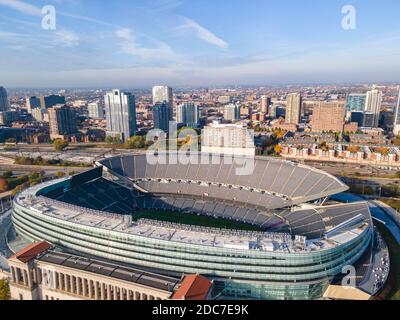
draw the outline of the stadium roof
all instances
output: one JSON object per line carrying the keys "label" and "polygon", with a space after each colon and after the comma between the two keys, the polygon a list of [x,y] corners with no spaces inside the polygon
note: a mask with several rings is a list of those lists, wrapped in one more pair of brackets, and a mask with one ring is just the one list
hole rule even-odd
{"label": "stadium roof", "polygon": [[[328,239],[321,238],[308,240],[304,237],[293,238],[292,234],[269,232],[228,231],[162,222],[140,220],[136,223],[132,223],[131,217],[126,215],[114,214],[83,208],[47,198],[42,196],[36,196],[37,187],[23,192],[16,197],[16,201],[22,205],[41,214],[72,223],[129,234],[136,236],[168,241],[180,242],[192,245],[210,246],[230,250],[251,250],[275,252],[297,253],[329,249],[336,246],[341,245],[351,240],[364,231],[368,223],[369,211],[368,206],[364,203],[326,207],[318,207],[314,215],[322,217],[326,215],[324,219],[326,225],[333,222],[337,225],[354,216],[354,212],[359,213],[364,212],[364,219],[343,229],[338,231]],[[296,214],[307,217],[307,212],[297,211],[288,213],[293,216]],[[337,220],[336,214],[344,210],[344,218]]]}

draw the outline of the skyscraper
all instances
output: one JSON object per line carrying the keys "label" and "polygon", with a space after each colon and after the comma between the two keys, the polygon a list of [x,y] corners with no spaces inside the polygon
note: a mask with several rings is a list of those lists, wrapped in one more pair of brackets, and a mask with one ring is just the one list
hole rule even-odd
{"label": "skyscraper", "polygon": [[6,111],[10,110],[10,104],[9,104],[7,92],[5,88],[0,86],[0,111]]}
{"label": "skyscraper", "polygon": [[330,131],[337,132],[342,132],[344,127],[345,119],[345,103],[340,101],[338,102],[321,102],[316,106],[314,107],[313,112],[311,119],[311,128],[313,132],[326,132]]}
{"label": "skyscraper", "polygon": [[346,111],[349,112],[362,112],[365,110],[366,102],[366,94],[349,94],[346,99]]}
{"label": "skyscraper", "polygon": [[89,118],[96,119],[103,119],[104,117],[104,113],[102,105],[101,106],[100,102],[94,102],[88,104],[88,114]]}
{"label": "skyscraper", "polygon": [[299,124],[301,119],[301,113],[302,99],[301,94],[297,93],[291,93],[293,94],[288,94],[287,98],[286,117],[286,123],[293,124]]}
{"label": "skyscraper", "polygon": [[167,103],[171,104],[172,107],[173,105],[173,95],[172,88],[171,88],[167,86],[154,86],[152,89],[153,101],[153,105],[157,104],[158,103]]}
{"label": "skyscraper", "polygon": [[232,121],[240,120],[240,105],[236,104],[229,104],[224,106],[224,117],[225,121]]}
{"label": "skyscraper", "polygon": [[52,108],[48,109],[50,125],[50,135],[51,139],[56,139],[60,138],[64,139],[67,136],[76,133],[77,131],[76,117],[75,112],[68,107],[64,105],[57,105]]}
{"label": "skyscraper", "polygon": [[105,104],[105,109],[107,124],[107,136],[115,137],[119,136],[122,143],[132,136],[136,134],[136,115],[135,96],[130,93],[126,92],[122,92],[116,89],[111,92],[107,93],[104,98]]}
{"label": "skyscraper", "polygon": [[260,112],[262,113],[269,114],[269,107],[271,104],[271,98],[267,96],[262,96],[260,100]]}
{"label": "skyscraper", "polygon": [[198,123],[199,117],[198,108],[196,104],[192,103],[183,103],[185,104],[178,105],[177,108],[176,113],[177,123],[183,124],[190,127],[196,127]]}
{"label": "skyscraper", "polygon": [[33,113],[32,112],[32,109],[39,108],[41,107],[41,103],[40,99],[35,96],[29,96],[31,97],[26,97],[26,107],[29,114]]}
{"label": "skyscraper", "polygon": [[41,108],[51,108],[54,106],[61,104],[65,104],[66,102],[65,97],[60,95],[51,95],[47,96],[44,96],[40,97],[40,102]]}
{"label": "skyscraper", "polygon": [[372,127],[378,127],[379,125],[379,118],[383,96],[382,92],[378,90],[374,89],[372,90],[367,92],[366,96],[365,111],[365,112],[370,113],[374,114],[373,115]]}
{"label": "skyscraper", "polygon": [[153,115],[154,127],[155,129],[159,129],[167,133],[169,132],[169,122],[173,120],[173,109],[171,104],[167,102],[157,102],[153,107]]}
{"label": "skyscraper", "polygon": [[400,133],[400,87],[399,85],[398,99],[396,107],[394,111],[394,123],[393,132],[395,135],[399,135]]}

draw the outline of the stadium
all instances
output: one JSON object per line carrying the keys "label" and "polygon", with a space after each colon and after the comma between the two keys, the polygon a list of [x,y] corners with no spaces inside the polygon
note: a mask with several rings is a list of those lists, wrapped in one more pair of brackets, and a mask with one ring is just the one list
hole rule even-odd
{"label": "stadium", "polygon": [[[224,160],[222,156],[208,155],[197,155],[198,160],[184,164],[171,161],[150,163],[144,154],[130,154],[96,161],[94,168],[74,176],[46,182],[23,191],[15,197],[13,205],[13,222],[18,234],[31,241],[45,240],[68,252],[97,257],[143,268],[161,274],[175,276],[191,273],[203,274],[213,280],[213,298],[270,299],[317,299],[322,297],[327,288],[342,272],[343,267],[356,264],[362,257],[368,256],[374,237],[374,228],[368,204],[364,202],[345,204],[331,203],[328,198],[349,189],[340,180],[322,171],[303,165],[281,160],[263,157],[254,159],[254,169],[250,175],[237,175],[237,163]],[[364,282],[363,273],[356,282]]]}

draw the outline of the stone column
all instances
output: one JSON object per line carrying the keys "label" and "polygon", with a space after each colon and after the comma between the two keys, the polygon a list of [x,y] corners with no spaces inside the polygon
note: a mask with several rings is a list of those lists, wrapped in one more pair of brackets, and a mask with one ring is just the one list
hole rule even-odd
{"label": "stone column", "polygon": [[72,294],[76,293],[76,278],[74,276],[70,276],[70,283],[71,289],[71,293],[74,293]]}
{"label": "stone column", "polygon": [[28,286],[28,282],[27,275],[25,270],[21,270],[22,276],[23,285],[26,286]]}
{"label": "stone column", "polygon": [[88,283],[87,279],[83,278],[82,278],[83,294],[84,297],[87,297],[87,283]]}
{"label": "stone column", "polygon": [[41,285],[42,281],[42,273],[41,269],[37,268],[36,271],[36,280],[38,285]]}
{"label": "stone column", "polygon": [[65,274],[61,273],[60,274],[60,290],[65,291]]}
{"label": "stone column", "polygon": [[111,290],[112,286],[110,285],[108,285],[107,292],[107,300],[112,300]]}
{"label": "stone column", "polygon": [[94,296],[95,300],[99,300],[99,284],[96,280],[94,283],[95,298]]}
{"label": "stone column", "polygon": [[76,283],[77,293],[78,295],[82,295],[81,284],[81,279],[80,277],[76,277]]}
{"label": "stone column", "polygon": [[90,280],[88,281],[89,297],[91,299],[95,298],[94,297],[93,292],[93,282],[94,281]]}
{"label": "stone column", "polygon": [[64,280],[64,287],[66,292],[69,292],[70,290],[70,288],[69,275],[65,275]]}
{"label": "stone column", "polygon": [[28,269],[27,273],[28,285],[31,289],[33,286],[33,281],[32,274],[30,269]]}
{"label": "stone column", "polygon": [[99,284],[96,280],[96,295],[95,299],[98,300],[99,300],[99,288],[100,290],[100,299],[102,300],[106,300],[106,291],[104,287],[104,284],[100,283]]}
{"label": "stone column", "polygon": [[55,272],[55,289],[61,290],[61,277],[59,272]]}
{"label": "stone column", "polygon": [[16,277],[15,268],[13,267],[11,267],[12,281],[14,283],[16,283]]}
{"label": "stone column", "polygon": [[119,300],[118,295],[118,289],[115,285],[114,287],[114,300]]}

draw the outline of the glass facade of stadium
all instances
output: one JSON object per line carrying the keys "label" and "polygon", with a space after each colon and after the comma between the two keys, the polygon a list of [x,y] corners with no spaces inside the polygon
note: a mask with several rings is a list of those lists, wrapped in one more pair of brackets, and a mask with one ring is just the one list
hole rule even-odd
{"label": "glass facade of stadium", "polygon": [[222,296],[258,299],[315,299],[321,297],[333,276],[342,272],[342,268],[346,265],[351,265],[357,261],[369,246],[372,236],[372,231],[369,226],[356,238],[342,245],[324,250],[299,253],[268,252],[252,250],[239,250],[208,246],[195,245],[150,238],[104,229],[88,226],[48,216],[34,209],[22,206],[15,197],[14,203],[13,222],[18,233],[29,240],[45,240],[69,251],[103,258],[118,262],[159,270],[164,273],[174,274],[189,273],[198,273],[206,275],[215,279],[214,292],[215,297]]}

